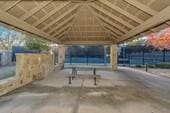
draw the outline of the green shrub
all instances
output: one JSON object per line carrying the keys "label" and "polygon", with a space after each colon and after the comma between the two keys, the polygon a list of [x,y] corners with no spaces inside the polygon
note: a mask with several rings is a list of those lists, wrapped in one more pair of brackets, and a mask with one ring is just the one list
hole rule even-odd
{"label": "green shrub", "polygon": [[149,68],[156,68],[156,65],[150,65],[152,64],[148,65]]}
{"label": "green shrub", "polygon": [[135,65],[136,68],[143,68],[145,66],[141,65]]}
{"label": "green shrub", "polygon": [[159,68],[163,68],[170,69],[170,63],[160,63],[155,65],[157,66],[155,67]]}

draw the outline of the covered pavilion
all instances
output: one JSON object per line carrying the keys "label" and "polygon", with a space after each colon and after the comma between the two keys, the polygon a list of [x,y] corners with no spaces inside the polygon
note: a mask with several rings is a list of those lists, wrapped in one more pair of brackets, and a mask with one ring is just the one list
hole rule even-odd
{"label": "covered pavilion", "polygon": [[[1,22],[12,26],[27,32],[40,36],[40,37],[61,45],[61,48],[64,48],[65,45],[85,44],[104,45],[108,44],[111,45],[111,64],[113,69],[116,69],[117,65],[116,63],[117,61],[117,48],[116,48],[119,43],[146,35],[149,33],[158,31],[169,26],[170,22],[170,5],[170,0],[164,0],[163,1],[157,0],[41,0],[34,1],[28,0],[12,0],[8,1],[0,1],[0,20]],[[64,52],[60,52],[61,59],[59,61],[61,64],[64,60]],[[59,49],[62,51],[65,49]]]}
{"label": "covered pavilion", "polygon": [[[128,68],[118,68],[117,63],[117,48],[118,44],[161,30],[170,26],[170,0],[0,0],[0,25],[9,26],[22,32],[38,36],[40,38],[59,44],[59,51],[58,64],[54,65],[52,55],[44,54],[17,54],[16,71],[16,76],[0,82],[0,108],[0,112],[5,113],[77,113],[169,113],[170,99],[169,93],[170,91],[170,80],[165,78]],[[60,70],[64,65],[65,59],[65,45],[110,45],[110,56],[111,70],[100,70],[96,73],[100,75],[97,86],[93,85],[92,79],[86,78],[75,79],[73,84],[68,84],[68,75],[72,71],[68,69]],[[90,72],[82,72],[85,75]]]}

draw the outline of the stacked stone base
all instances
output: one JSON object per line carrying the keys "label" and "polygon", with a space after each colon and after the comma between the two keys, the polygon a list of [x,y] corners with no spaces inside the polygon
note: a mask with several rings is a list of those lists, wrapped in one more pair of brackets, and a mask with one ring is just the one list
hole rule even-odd
{"label": "stacked stone base", "polygon": [[[35,80],[39,80],[44,78],[50,75],[54,70],[53,60],[53,56],[49,54],[19,54],[17,55],[16,72],[16,76],[2,81],[0,81],[0,96],[5,94],[9,92],[25,85]],[[58,69],[59,71],[59,68]]]}

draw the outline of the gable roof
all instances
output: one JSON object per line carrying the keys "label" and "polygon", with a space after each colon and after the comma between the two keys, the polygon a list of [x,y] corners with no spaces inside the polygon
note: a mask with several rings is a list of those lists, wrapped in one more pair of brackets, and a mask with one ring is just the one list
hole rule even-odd
{"label": "gable roof", "polygon": [[37,0],[12,0],[8,1],[0,1],[0,21],[16,27],[34,34],[39,35],[39,36],[52,41],[56,43],[71,44],[81,44],[85,43],[104,44],[119,43],[129,39],[131,39],[147,34],[151,32],[155,32],[163,28],[169,27],[170,23],[170,0],[43,0],[45,1]]}

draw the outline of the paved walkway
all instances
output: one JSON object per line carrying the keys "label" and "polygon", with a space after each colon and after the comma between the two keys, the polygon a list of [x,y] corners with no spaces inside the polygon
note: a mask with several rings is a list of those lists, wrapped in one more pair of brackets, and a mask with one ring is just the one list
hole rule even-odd
{"label": "paved walkway", "polygon": [[[27,86],[20,89],[16,90],[9,94],[0,98],[0,113],[169,113],[170,109],[170,103],[167,101],[170,100],[170,79],[165,79],[165,78],[128,68],[119,68],[119,71],[114,72],[101,70],[96,73],[102,76],[97,82],[98,86],[94,86],[93,79],[86,77],[74,79],[71,85],[68,84],[68,78],[65,76],[71,73],[70,69],[66,69],[54,74],[43,80],[35,82]],[[82,71],[83,74],[88,74],[93,73],[90,71]]]}
{"label": "paved walkway", "polygon": [[2,80],[16,75],[15,74],[16,69],[15,68],[17,67],[13,66],[3,66],[5,67],[0,67],[0,80]]}

